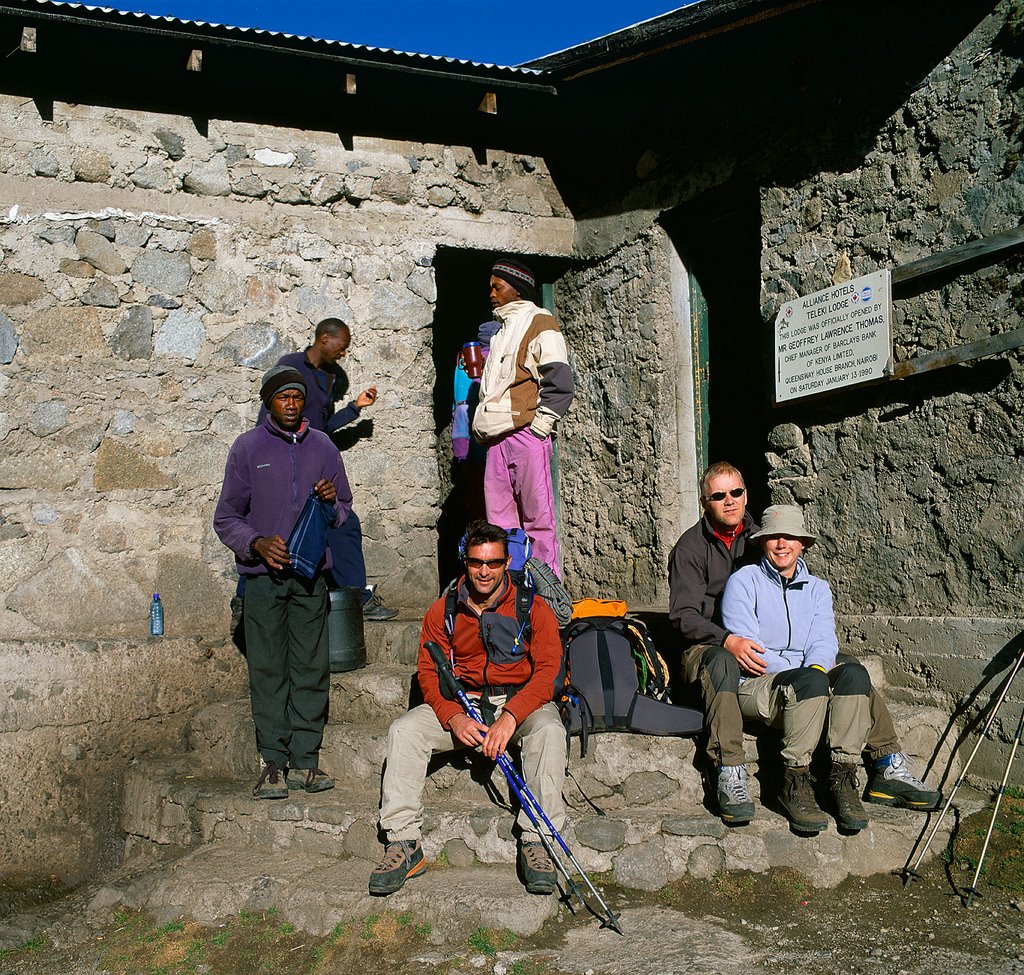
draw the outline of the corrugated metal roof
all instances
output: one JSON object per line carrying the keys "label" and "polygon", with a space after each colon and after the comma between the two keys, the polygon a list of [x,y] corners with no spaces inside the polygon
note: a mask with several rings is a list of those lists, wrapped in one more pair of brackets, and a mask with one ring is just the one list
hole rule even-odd
{"label": "corrugated metal roof", "polygon": [[[260,28],[238,27],[123,10],[107,7],[68,2],[64,0],[32,0],[19,2],[15,4],[22,10],[61,11],[102,22],[114,22],[165,25],[171,28],[197,28],[223,35],[227,40],[236,37],[240,40],[258,39],[272,43],[276,41],[293,42],[336,50],[340,56],[407,61],[414,63],[477,69],[482,71],[506,73],[531,78],[542,77],[546,72],[536,68],[490,64],[442,56],[400,51],[327,39],[268,30]],[[1,6],[10,7],[8,2]]]}
{"label": "corrugated metal roof", "polygon": [[654,25],[658,20],[666,23],[675,22],[684,7],[691,7],[708,0],[680,0],[678,7],[638,22],[617,29],[611,33],[587,40],[578,42],[565,48],[546,54],[523,63],[520,67],[525,67],[542,63],[549,59],[563,60],[563,56],[590,49],[594,45],[600,44],[621,35],[633,34],[647,25]]}

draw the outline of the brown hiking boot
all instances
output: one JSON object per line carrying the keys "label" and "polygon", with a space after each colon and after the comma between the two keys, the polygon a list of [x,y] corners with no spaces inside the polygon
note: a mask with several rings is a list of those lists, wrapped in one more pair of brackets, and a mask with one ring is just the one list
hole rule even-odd
{"label": "brown hiking boot", "polygon": [[555,868],[552,860],[541,842],[533,842],[525,841],[520,844],[519,863],[526,891],[534,894],[549,895],[555,891],[557,884]]}
{"label": "brown hiking boot", "polygon": [[858,831],[867,827],[869,821],[861,802],[857,781],[857,766],[850,764],[834,762],[831,768],[829,781],[831,794],[837,810],[837,822],[841,828],[852,831]]}
{"label": "brown hiking boot", "polygon": [[387,844],[383,858],[371,874],[369,879],[368,890],[371,895],[386,896],[399,890],[405,884],[406,880],[421,875],[426,868],[420,841],[392,841]]}
{"label": "brown hiking boot", "polygon": [[282,799],[288,797],[287,770],[280,770],[274,762],[267,762],[262,764],[261,772],[258,780],[252,791],[252,796],[257,799]]}
{"label": "brown hiking boot", "polygon": [[828,819],[818,806],[813,793],[808,767],[787,767],[784,771],[784,780],[780,802],[784,812],[795,829],[800,832],[817,833],[827,828]]}
{"label": "brown hiking boot", "polygon": [[308,793],[314,793],[329,790],[335,788],[335,780],[319,767],[311,769],[293,770],[299,780],[300,786]]}

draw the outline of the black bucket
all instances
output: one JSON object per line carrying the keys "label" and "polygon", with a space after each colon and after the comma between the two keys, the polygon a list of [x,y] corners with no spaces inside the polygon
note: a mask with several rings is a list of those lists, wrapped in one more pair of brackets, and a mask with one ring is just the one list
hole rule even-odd
{"label": "black bucket", "polygon": [[366,666],[366,652],[362,614],[363,592],[357,588],[346,587],[329,591],[330,607],[328,618],[330,672],[334,673],[350,671]]}

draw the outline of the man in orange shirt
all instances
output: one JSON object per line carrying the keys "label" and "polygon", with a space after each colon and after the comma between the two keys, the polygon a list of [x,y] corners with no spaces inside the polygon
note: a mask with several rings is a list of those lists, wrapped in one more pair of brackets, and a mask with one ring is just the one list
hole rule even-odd
{"label": "man in orange shirt", "polygon": [[[379,823],[388,838],[384,857],[369,879],[370,894],[390,895],[426,868],[421,845],[423,817],[422,795],[428,762],[434,753],[475,747],[494,760],[513,742],[521,746],[523,778],[557,830],[564,828],[565,810],[562,795],[566,758],[566,736],[553,696],[561,689],[562,652],[555,615],[540,596],[533,598],[527,618],[520,622],[516,588],[508,574],[509,556],[505,529],[479,520],[469,525],[464,542],[465,576],[459,580],[453,601],[444,595],[429,607],[422,626],[417,672],[425,702],[394,721],[390,727]],[[520,865],[528,892],[548,895],[556,889],[555,869],[527,815],[521,811],[516,821],[520,835]],[[476,722],[454,701],[444,698],[435,665],[425,646],[429,641],[441,646],[469,697],[476,700],[489,725]]]}

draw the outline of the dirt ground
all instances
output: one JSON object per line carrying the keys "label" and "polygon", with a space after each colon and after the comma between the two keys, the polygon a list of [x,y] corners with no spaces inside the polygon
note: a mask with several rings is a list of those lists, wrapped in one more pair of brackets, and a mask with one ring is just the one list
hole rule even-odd
{"label": "dirt ground", "polygon": [[994,835],[979,888],[981,894],[968,909],[962,892],[969,886],[990,813],[982,813],[963,822],[951,849],[923,869],[921,878],[905,887],[898,876],[851,879],[832,890],[815,890],[797,871],[722,874],[710,881],[683,880],[651,894],[618,888],[599,877],[598,886],[612,910],[621,915],[622,936],[603,929],[587,914],[562,911],[535,936],[521,939],[500,926],[474,931],[463,943],[440,942],[426,920],[384,909],[373,917],[340,923],[328,938],[306,936],[273,912],[240,915],[217,928],[203,928],[183,920],[157,926],[144,915],[116,908],[102,918],[85,920],[85,891],[37,908],[55,920],[44,932],[18,948],[0,953],[0,975],[258,975],[341,975],[369,971],[386,975],[466,975],[487,971],[499,975],[674,975],[726,975],[760,969],[783,975],[843,975],[883,971],[895,975],[1024,975],[1024,799],[1011,799]]}

